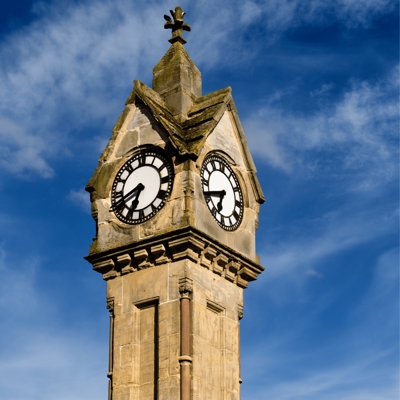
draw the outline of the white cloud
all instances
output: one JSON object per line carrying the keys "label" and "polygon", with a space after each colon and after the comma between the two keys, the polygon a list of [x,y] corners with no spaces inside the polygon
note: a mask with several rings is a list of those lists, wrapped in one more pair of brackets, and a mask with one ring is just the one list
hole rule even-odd
{"label": "white cloud", "polygon": [[[54,155],[66,152],[74,131],[87,127],[112,126],[122,107],[121,93],[127,93],[127,83],[134,78],[149,78],[151,69],[161,57],[167,45],[162,16],[171,6],[164,1],[147,3],[140,1],[117,0],[112,2],[55,3],[51,5],[44,3],[36,3],[34,9],[37,17],[30,25],[5,37],[0,45],[0,88],[1,120],[7,122],[0,133],[0,146],[3,165],[10,171],[23,176],[28,170],[45,178],[54,175],[53,167]],[[202,65],[212,66],[222,62],[231,62],[239,50],[248,56],[240,58],[250,60],[256,53],[254,47],[243,42],[247,29],[257,23],[267,27],[267,37],[271,37],[285,30],[310,21],[318,23],[321,15],[333,9],[337,17],[347,21],[366,21],[393,8],[393,2],[384,0],[337,1],[328,3],[320,0],[314,0],[306,4],[300,1],[274,1],[262,3],[253,1],[208,2],[202,1],[195,3],[184,1],[183,7],[188,9],[187,21],[202,33],[190,36],[190,46],[195,50],[194,59]],[[273,161],[278,165],[287,165],[287,161],[281,151],[281,158]],[[271,146],[276,144],[272,137]],[[232,41],[233,33],[236,40]]]}
{"label": "white cloud", "polygon": [[[0,249],[0,271],[2,278],[0,282],[1,295],[0,304],[1,319],[0,326],[2,340],[0,346],[1,357],[0,362],[0,391],[3,399],[28,400],[97,400],[105,396],[107,392],[106,370],[107,366],[107,344],[103,334],[98,335],[98,329],[107,334],[107,316],[103,315],[95,326],[87,326],[85,321],[78,320],[79,314],[72,310],[60,308],[60,302],[39,288],[39,282],[46,279],[41,260],[37,257],[27,257],[23,259],[10,259],[3,246]],[[63,320],[71,311],[76,315],[73,326],[63,324]]]}
{"label": "white cloud", "polygon": [[313,278],[323,278],[327,271],[325,269],[328,260],[356,247],[374,241],[389,234],[395,234],[398,221],[398,211],[393,212],[390,206],[377,207],[376,203],[370,204],[352,199],[348,205],[337,211],[327,213],[319,218],[305,221],[292,221],[289,227],[279,227],[285,231],[284,238],[271,232],[268,236],[268,240],[264,243],[258,243],[258,248],[262,249],[260,253],[261,262],[267,269],[260,279],[260,284],[255,286],[252,290],[264,293],[266,285],[268,286],[268,297],[276,303],[284,303],[288,301],[287,291],[302,296],[309,280]]}
{"label": "white cloud", "polygon": [[88,213],[90,213],[91,208],[90,197],[89,193],[84,190],[85,189],[81,189],[77,190],[73,189],[69,192],[68,196],[69,200],[70,200],[76,205],[84,211]]}
{"label": "white cloud", "polygon": [[[129,90],[129,84],[143,65],[150,71],[153,65],[149,65],[149,61],[162,54],[163,40],[155,40],[162,30],[162,12],[159,7],[151,7],[139,13],[132,2],[121,0],[114,2],[89,2],[78,5],[74,3],[49,6],[42,5],[41,16],[28,27],[7,37],[0,45],[0,57],[2,64],[0,71],[0,98],[2,127],[0,133],[0,146],[3,164],[9,171],[20,174],[30,170],[43,177],[52,177],[53,170],[49,163],[53,161],[54,155],[66,152],[73,131],[98,125],[103,121],[109,132],[123,104],[124,98],[112,98],[119,92]],[[156,13],[161,22],[153,27]]]}
{"label": "white cloud", "polygon": [[[294,296],[292,291],[284,293],[291,302],[284,310],[276,311],[286,313],[286,317],[279,320],[279,326],[272,317],[272,328],[267,329],[268,335],[252,331],[253,341],[243,344],[243,370],[247,373],[242,387],[247,395],[243,399],[258,398],[278,398],[282,400],[331,400],[335,399],[356,400],[395,400],[399,395],[398,376],[398,339],[399,307],[398,303],[399,275],[398,267],[399,255],[397,247],[381,255],[373,269],[373,278],[367,291],[355,300],[347,303],[346,309],[341,308],[343,294],[336,285],[328,300],[320,295],[311,299],[300,314],[298,310],[298,301],[304,302],[298,295]],[[321,332],[321,321],[328,319],[333,310],[341,311],[340,329],[335,329],[335,335]],[[308,336],[314,336],[316,328],[320,333],[320,339],[310,343]],[[277,284],[274,280],[269,286],[268,291]]]}
{"label": "white cloud", "polygon": [[11,172],[21,176],[26,176],[27,170],[46,178],[51,178],[55,173],[46,160],[51,151],[48,147],[49,143],[46,138],[34,132],[29,132],[26,127],[18,123],[5,118],[0,118],[0,165]]}
{"label": "white cloud", "polygon": [[271,165],[289,172],[295,169],[302,171],[323,169],[325,174],[330,170],[336,174],[356,174],[359,182],[354,188],[369,189],[385,184],[397,176],[397,160],[398,104],[397,99],[398,82],[397,69],[392,75],[386,79],[374,84],[366,82],[353,83],[351,90],[345,93],[338,103],[326,103],[312,115],[298,115],[272,104],[268,105],[244,121],[245,128],[249,135],[249,142],[254,154],[266,157]]}
{"label": "white cloud", "polygon": [[[374,368],[374,363],[380,359],[373,358],[364,360],[355,360],[351,363],[334,368],[319,368],[314,371],[301,372],[301,367],[299,366],[299,370],[300,378],[291,380],[287,379],[278,384],[271,384],[268,389],[268,382],[264,381],[257,389],[251,391],[251,397],[244,397],[244,400],[252,398],[262,399],[267,398],[283,400],[332,400],[340,398],[342,400],[394,400],[398,398],[398,391],[397,380],[390,368],[386,369]],[[379,379],[384,379],[384,384],[379,384]],[[285,362],[291,362],[286,359]]]}

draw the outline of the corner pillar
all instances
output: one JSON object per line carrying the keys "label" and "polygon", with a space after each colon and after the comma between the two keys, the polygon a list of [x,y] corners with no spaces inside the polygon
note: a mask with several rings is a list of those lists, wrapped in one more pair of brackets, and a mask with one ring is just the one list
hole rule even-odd
{"label": "corner pillar", "polygon": [[181,278],[179,281],[180,303],[181,323],[180,348],[180,355],[179,359],[180,367],[180,391],[181,389],[180,398],[182,400],[190,400],[191,384],[191,370],[192,358],[190,352],[191,317],[191,307],[190,302],[193,289],[193,281],[188,278]]}
{"label": "corner pillar", "polygon": [[107,298],[107,308],[110,314],[109,335],[109,361],[107,377],[109,378],[108,387],[108,400],[112,400],[113,382],[113,363],[114,333],[114,298]]}

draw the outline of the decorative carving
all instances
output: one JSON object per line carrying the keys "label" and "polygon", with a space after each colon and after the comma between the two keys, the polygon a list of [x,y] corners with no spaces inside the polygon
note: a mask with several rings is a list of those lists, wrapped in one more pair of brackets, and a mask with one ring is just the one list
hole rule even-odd
{"label": "decorative carving", "polygon": [[240,264],[237,262],[232,260],[232,261],[229,262],[226,268],[225,278],[230,281],[233,282],[238,271],[240,267]]}
{"label": "decorative carving", "polygon": [[136,261],[137,265],[139,270],[147,268],[151,266],[151,264],[149,261],[149,255],[147,250],[143,249],[133,253],[135,261]]}
{"label": "decorative carving", "polygon": [[213,248],[209,246],[202,252],[202,253],[200,261],[200,265],[208,269],[212,269],[212,267],[213,261],[217,254],[217,251]]}
{"label": "decorative carving", "polygon": [[192,237],[185,237],[180,239],[174,240],[169,243],[169,246],[173,254],[173,259],[176,260],[184,258],[188,258],[195,262],[197,262],[200,254],[204,247],[204,243]]}
{"label": "decorative carving", "polygon": [[248,281],[247,281],[240,276],[238,274],[236,282],[237,286],[238,286],[244,289],[248,287]]}
{"label": "decorative carving", "polygon": [[157,265],[165,263],[169,261],[169,259],[166,255],[166,249],[164,245],[162,244],[161,244],[151,247],[151,254],[154,256],[155,260],[155,264]]}
{"label": "decorative carving", "polygon": [[238,305],[238,318],[240,321],[243,317],[243,305],[239,304]]}
{"label": "decorative carving", "polygon": [[114,299],[113,297],[111,298],[107,298],[106,301],[107,303],[106,308],[109,310],[110,314],[114,314]]}
{"label": "decorative carving", "polygon": [[165,29],[172,29],[172,37],[168,40],[171,44],[178,41],[183,44],[187,42],[183,39],[182,32],[183,30],[190,31],[191,27],[183,21],[184,16],[186,13],[182,11],[181,7],[177,6],[174,10],[169,10],[174,20],[173,23],[171,18],[167,15],[164,15],[164,18],[167,22],[163,25]]}
{"label": "decorative carving", "polygon": [[123,275],[134,271],[134,269],[132,266],[132,260],[130,255],[128,254],[123,254],[125,255],[118,256],[117,258],[117,262],[119,269],[120,267],[121,275]]}
{"label": "decorative carving", "polygon": [[193,290],[193,280],[189,278],[185,277],[179,279],[179,290],[181,298],[190,298],[190,296]]}
{"label": "decorative carving", "polygon": [[115,264],[113,260],[112,259],[109,259],[101,261],[94,263],[93,264],[93,269],[98,272],[102,273],[103,277],[104,281],[105,280],[111,279],[119,275],[115,269]]}
{"label": "decorative carving", "polygon": [[103,274],[103,276],[102,276],[104,280],[107,280],[112,279],[120,275],[118,272],[113,269],[114,270],[111,270]]}
{"label": "decorative carving", "polygon": [[213,271],[219,275],[222,275],[226,265],[227,265],[229,261],[228,257],[223,254],[219,254],[215,259],[214,262]]}
{"label": "decorative carving", "polygon": [[206,239],[196,232],[192,231],[175,232],[173,236],[166,237],[162,241],[158,240],[150,240],[146,243],[146,247],[137,248],[133,243],[132,248],[125,248],[122,253],[117,251],[113,254],[107,254],[105,258],[91,256],[87,258],[93,265],[93,269],[103,274],[103,279],[108,280],[123,274],[135,272],[137,270],[151,267],[175,260],[187,259],[223,277],[230,282],[242,288],[246,288],[249,282],[254,280],[265,269],[256,262],[245,258],[231,249],[217,244]]}

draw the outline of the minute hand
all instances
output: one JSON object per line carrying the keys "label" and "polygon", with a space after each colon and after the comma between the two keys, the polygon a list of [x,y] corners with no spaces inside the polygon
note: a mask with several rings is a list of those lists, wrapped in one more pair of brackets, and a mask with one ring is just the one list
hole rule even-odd
{"label": "minute hand", "polygon": [[139,183],[136,187],[131,190],[122,197],[115,203],[114,203],[110,209],[112,211],[114,211],[119,208],[127,201],[131,199],[134,196],[135,192],[140,192],[138,193],[136,194],[136,198],[138,197],[139,193],[144,189],[144,185],[141,183]]}

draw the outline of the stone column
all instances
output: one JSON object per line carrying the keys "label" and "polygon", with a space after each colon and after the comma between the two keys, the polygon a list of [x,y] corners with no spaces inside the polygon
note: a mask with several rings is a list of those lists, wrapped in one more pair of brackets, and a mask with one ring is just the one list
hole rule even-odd
{"label": "stone column", "polygon": [[239,381],[240,385],[242,383],[241,370],[241,365],[240,346],[240,321],[243,317],[243,305],[238,305],[238,355],[239,373]]}
{"label": "stone column", "polygon": [[109,361],[107,377],[109,378],[108,387],[108,400],[112,400],[112,390],[113,382],[112,378],[113,370],[113,363],[114,331],[114,300],[113,298],[109,298],[108,300],[107,298],[107,309],[109,310],[110,314],[110,323],[109,330],[110,328],[109,337]]}
{"label": "stone column", "polygon": [[179,280],[180,301],[181,319],[181,332],[180,355],[179,360],[180,364],[181,400],[190,400],[191,384],[191,368],[192,358],[190,352],[191,317],[191,307],[190,303],[191,299],[191,295],[193,288],[193,283],[191,279],[183,278]]}

